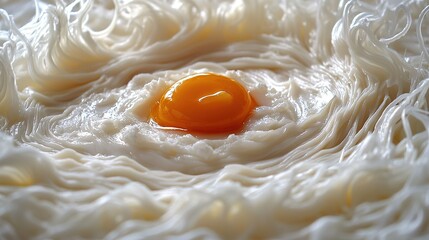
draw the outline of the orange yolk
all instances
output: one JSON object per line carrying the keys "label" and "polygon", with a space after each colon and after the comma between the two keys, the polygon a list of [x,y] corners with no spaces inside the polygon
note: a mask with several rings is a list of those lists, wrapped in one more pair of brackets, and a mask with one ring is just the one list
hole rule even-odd
{"label": "orange yolk", "polygon": [[189,132],[219,134],[236,132],[242,129],[243,125],[250,115],[256,105],[253,99],[245,88],[233,79],[223,76],[209,73],[211,74],[206,74],[196,75],[179,81],[174,84],[170,88],[155,105],[151,112],[151,119],[159,125],[163,127],[170,127]]}

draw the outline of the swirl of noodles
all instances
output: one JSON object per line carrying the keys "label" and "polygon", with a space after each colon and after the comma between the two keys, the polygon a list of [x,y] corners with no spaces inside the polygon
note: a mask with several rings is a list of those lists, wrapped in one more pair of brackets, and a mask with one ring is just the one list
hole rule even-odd
{"label": "swirl of noodles", "polygon": [[[252,239],[256,238],[325,239],[417,238],[429,235],[427,213],[429,137],[428,93],[429,81],[427,42],[428,1],[403,1],[372,3],[357,0],[295,1],[250,1],[136,0],[92,1],[77,0],[53,4],[37,1],[29,10],[33,17],[25,24],[15,23],[5,10],[0,11],[0,130],[0,199],[3,207],[0,211],[0,238],[53,239],[59,238],[154,239],[173,237],[187,239]],[[154,128],[147,120],[151,107],[170,85],[188,75],[213,72],[234,78],[249,90],[259,104],[242,132],[225,136],[202,137]]]}

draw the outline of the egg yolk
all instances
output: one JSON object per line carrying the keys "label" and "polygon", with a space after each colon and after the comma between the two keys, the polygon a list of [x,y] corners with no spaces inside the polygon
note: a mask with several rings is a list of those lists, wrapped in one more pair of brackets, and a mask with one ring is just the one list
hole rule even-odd
{"label": "egg yolk", "polygon": [[236,132],[241,130],[256,105],[253,99],[245,88],[236,81],[228,77],[209,73],[192,76],[181,80],[172,85],[169,89],[153,107],[151,113],[151,119],[159,125],[163,127],[170,127],[189,132],[219,134]]}

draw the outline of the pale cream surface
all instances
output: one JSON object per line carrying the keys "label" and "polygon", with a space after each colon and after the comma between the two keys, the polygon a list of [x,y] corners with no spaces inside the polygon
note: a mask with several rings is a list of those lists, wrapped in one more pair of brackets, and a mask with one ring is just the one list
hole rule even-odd
{"label": "pale cream surface", "polygon": [[[429,67],[429,1],[374,1],[226,0],[220,1],[198,0],[34,1],[0,1],[0,58],[0,239],[290,239],[426,239],[429,235],[429,116],[428,111]],[[154,127],[148,118],[151,107],[174,82],[194,74],[207,72],[221,74],[236,79],[249,91],[259,104],[242,132],[230,135],[198,136]]]}

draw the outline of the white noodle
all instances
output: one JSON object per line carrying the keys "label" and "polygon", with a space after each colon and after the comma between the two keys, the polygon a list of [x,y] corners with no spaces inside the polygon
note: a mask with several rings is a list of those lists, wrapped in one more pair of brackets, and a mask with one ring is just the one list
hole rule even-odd
{"label": "white noodle", "polygon": [[[6,1],[0,17],[0,239],[295,239],[424,239],[429,237],[429,104],[429,54],[427,49],[429,37],[429,1],[416,0],[378,1],[344,0],[303,1],[299,0],[224,0],[220,1],[198,0],[89,0],[51,1],[37,0],[32,3]],[[156,128],[149,120],[150,109],[160,96],[175,82],[191,74],[213,72],[234,78],[247,88],[259,104],[242,132],[225,136],[197,136]]]}

